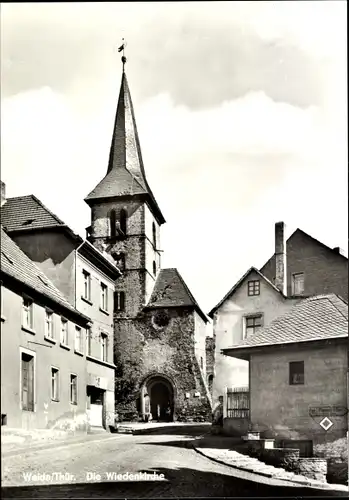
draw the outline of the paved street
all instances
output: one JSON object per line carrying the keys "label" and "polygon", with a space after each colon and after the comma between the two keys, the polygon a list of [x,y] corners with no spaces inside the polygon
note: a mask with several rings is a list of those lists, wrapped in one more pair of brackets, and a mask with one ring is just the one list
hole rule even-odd
{"label": "paved street", "polygon": [[[271,496],[276,497],[313,495],[318,496],[328,495],[332,493],[290,486],[286,487],[267,478],[263,478],[222,465],[217,464],[198,454],[190,445],[189,441],[203,433],[202,427],[192,427],[162,431],[156,434],[135,436],[129,435],[115,435],[95,436],[95,440],[72,445],[34,451],[25,454],[4,457],[2,465],[2,497],[7,498],[44,498],[123,498],[198,497]],[[107,473],[134,473],[144,472],[153,473],[164,474],[164,479],[155,481],[118,481],[113,478],[107,478]],[[52,482],[43,481],[33,476],[40,474],[51,475]],[[55,478],[54,473],[69,474],[74,477]]]}

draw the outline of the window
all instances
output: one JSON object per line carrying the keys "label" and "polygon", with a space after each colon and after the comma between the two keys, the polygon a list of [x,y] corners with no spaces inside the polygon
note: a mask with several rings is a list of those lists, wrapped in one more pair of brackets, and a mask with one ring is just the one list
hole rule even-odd
{"label": "window", "polygon": [[208,380],[208,384],[209,392],[212,393],[213,383],[213,378],[214,378],[212,374],[210,376],[209,374]]}
{"label": "window", "polygon": [[45,336],[51,339],[55,338],[54,337],[53,330],[53,314],[51,311],[47,310],[45,312]]}
{"label": "window", "polygon": [[29,411],[34,411],[34,356],[23,352],[21,354],[21,397],[22,409]]}
{"label": "window", "polygon": [[202,370],[204,366],[203,363],[203,357],[200,357],[200,364]]}
{"label": "window", "polygon": [[125,309],[125,293],[122,291],[115,291],[114,294],[114,312],[118,312],[126,310]]}
{"label": "window", "polygon": [[33,304],[32,300],[27,298],[23,298],[23,316],[22,323],[23,327],[31,329],[33,329]]}
{"label": "window", "polygon": [[121,209],[120,214],[120,228],[123,234],[126,235],[127,231],[127,212],[125,209]]}
{"label": "window", "polygon": [[76,326],[75,327],[75,351],[82,352],[83,352],[82,337],[82,332],[80,327]]}
{"label": "window", "polygon": [[153,275],[156,275],[156,263],[154,259],[153,264]]}
{"label": "window", "polygon": [[103,283],[100,284],[101,290],[101,299],[100,306],[102,310],[107,311],[108,309],[108,290],[107,285],[106,285]]}
{"label": "window", "polygon": [[61,344],[68,346],[68,321],[65,319],[61,318],[61,333],[60,340]]}
{"label": "window", "polygon": [[55,401],[59,401],[59,371],[57,368],[51,367],[51,400]]}
{"label": "window", "polygon": [[115,238],[116,236],[116,211],[111,209],[109,217],[110,229],[110,236],[111,238]]}
{"label": "window", "polygon": [[102,333],[101,336],[101,357],[102,361],[107,361],[108,359],[108,337],[106,334]]}
{"label": "window", "polygon": [[294,273],[292,276],[292,295],[302,295],[304,292],[304,273]]}
{"label": "window", "polygon": [[83,271],[84,287],[83,294],[83,298],[90,301],[91,299],[91,274],[84,270]]}
{"label": "window", "polygon": [[73,374],[70,374],[70,403],[73,404],[77,404],[77,375]]}
{"label": "window", "polygon": [[292,385],[303,385],[304,383],[304,361],[299,361],[295,362],[290,362],[289,365],[289,384]]}
{"label": "window", "polygon": [[262,314],[257,315],[245,317],[245,338],[251,335],[257,333],[260,329],[262,325]]}
{"label": "window", "polygon": [[152,232],[153,244],[155,250],[157,246],[156,237],[156,227],[154,221],[152,224]]}
{"label": "window", "polygon": [[91,350],[92,338],[92,331],[91,327],[88,327],[86,330],[86,341],[87,355],[91,355],[92,349]]}
{"label": "window", "polygon": [[254,280],[252,281],[248,281],[248,296],[253,296],[260,295],[260,281],[258,280]]}

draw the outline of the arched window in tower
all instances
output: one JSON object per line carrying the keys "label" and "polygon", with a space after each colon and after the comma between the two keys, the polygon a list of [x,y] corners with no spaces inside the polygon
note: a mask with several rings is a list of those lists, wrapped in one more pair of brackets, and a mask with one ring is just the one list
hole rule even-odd
{"label": "arched window in tower", "polygon": [[152,224],[152,232],[153,244],[155,250],[157,248],[156,235],[156,227],[154,221]]}
{"label": "arched window in tower", "polygon": [[126,235],[127,231],[127,213],[126,209],[122,208],[120,212],[120,228],[123,234]]}
{"label": "arched window in tower", "polygon": [[153,264],[153,274],[155,277],[156,273],[156,263],[154,259]]}
{"label": "arched window in tower", "polygon": [[211,373],[208,377],[208,384],[209,392],[212,393],[213,385],[213,379],[214,377]]}
{"label": "arched window in tower", "polygon": [[110,238],[115,238],[116,236],[116,212],[114,209],[110,211],[109,216],[109,232]]}

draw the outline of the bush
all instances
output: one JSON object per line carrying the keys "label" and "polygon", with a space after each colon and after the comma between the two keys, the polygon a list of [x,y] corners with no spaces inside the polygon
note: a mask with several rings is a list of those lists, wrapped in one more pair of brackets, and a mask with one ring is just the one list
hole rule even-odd
{"label": "bush", "polygon": [[328,459],[333,458],[338,458],[344,462],[348,462],[348,444],[347,439],[348,438],[344,437],[330,443],[319,444],[314,447],[314,456],[324,457]]}

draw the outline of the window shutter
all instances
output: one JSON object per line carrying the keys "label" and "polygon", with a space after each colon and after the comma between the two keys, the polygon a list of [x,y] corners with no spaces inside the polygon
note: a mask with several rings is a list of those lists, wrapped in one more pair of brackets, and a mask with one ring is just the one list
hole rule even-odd
{"label": "window shutter", "polygon": [[27,363],[28,365],[28,410],[34,411],[34,361],[32,357]]}
{"label": "window shutter", "polygon": [[29,379],[28,366],[28,362],[24,359],[22,357],[22,405],[23,409],[27,409],[28,407],[28,400],[29,402],[28,393]]}

